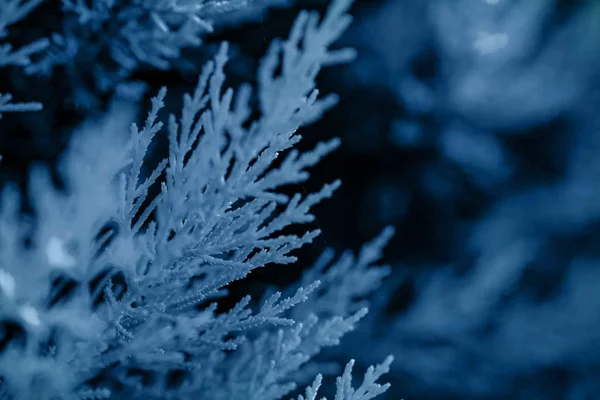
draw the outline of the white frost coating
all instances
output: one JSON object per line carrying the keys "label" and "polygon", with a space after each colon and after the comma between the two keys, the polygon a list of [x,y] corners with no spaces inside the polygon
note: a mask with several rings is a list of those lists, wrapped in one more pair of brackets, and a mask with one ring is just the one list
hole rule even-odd
{"label": "white frost coating", "polygon": [[76,260],[68,251],[63,240],[57,237],[51,237],[48,241],[46,248],[46,255],[48,259],[49,264],[55,267],[66,269],[73,268],[76,264]]}
{"label": "white frost coating", "polygon": [[0,268],[0,288],[5,295],[10,298],[14,298],[15,290],[15,281],[12,275],[4,270]]}
{"label": "white frost coating", "polygon": [[37,310],[32,306],[30,305],[25,305],[20,308],[19,311],[20,316],[30,325],[36,327],[40,325],[41,323]]}
{"label": "white frost coating", "polygon": [[509,41],[509,37],[507,33],[492,33],[479,31],[473,44],[475,49],[481,54],[483,55],[497,52],[507,46]]}

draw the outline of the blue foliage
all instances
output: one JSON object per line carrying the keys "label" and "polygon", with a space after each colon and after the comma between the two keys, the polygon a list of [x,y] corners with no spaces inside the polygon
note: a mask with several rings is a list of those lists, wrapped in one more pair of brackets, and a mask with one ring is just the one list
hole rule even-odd
{"label": "blue foliage", "polygon": [[364,181],[348,192],[358,197],[363,217],[354,230],[371,233],[380,223],[394,221],[405,234],[391,248],[397,261],[383,289],[379,289],[369,317],[341,344],[349,351],[372,342],[358,359],[369,364],[392,351],[405,361],[392,365],[390,398],[475,399],[597,399],[600,366],[598,308],[598,269],[599,173],[598,64],[600,60],[599,2],[591,1],[430,0],[421,2],[389,0],[372,7],[366,6],[353,35],[363,59],[351,65],[351,78],[344,81],[361,93],[354,110],[345,113],[352,121],[343,127],[352,131],[354,143],[344,137],[345,147],[355,146],[344,158],[347,165],[360,164],[347,175],[360,175],[365,163],[380,176],[365,176],[371,190],[365,191]]}
{"label": "blue foliage", "polygon": [[[42,35],[49,37],[26,46],[0,61],[0,66],[11,61],[25,67],[25,71],[30,75],[52,77],[59,70],[66,72],[66,78],[72,81],[74,102],[77,107],[86,110],[93,110],[101,104],[100,97],[112,93],[115,88],[123,96],[138,99],[145,89],[143,81],[130,80],[133,73],[143,69],[166,70],[174,66],[186,63],[181,51],[190,48],[198,48],[202,43],[204,37],[219,28],[251,18],[257,18],[269,7],[285,4],[285,0],[201,0],[197,1],[181,0],[148,0],[136,1],[112,0],[61,0],[62,7],[50,6],[24,22],[22,30],[29,36]],[[0,18],[0,33],[4,33],[3,20],[8,24],[16,22],[42,5],[43,0],[25,1],[4,0],[0,10],[11,17]],[[33,62],[28,58],[33,54],[37,54]]]}
{"label": "blue foliage", "polygon": [[[39,39],[16,50],[15,51],[10,43],[0,43],[0,68],[12,66],[26,67],[32,65],[31,57],[47,48],[50,43],[45,39]],[[32,0],[28,1],[16,0],[2,0],[0,3],[0,40],[5,40],[8,35],[8,27],[26,17],[42,0]],[[37,111],[41,109],[41,104],[37,103],[11,103],[12,95],[0,93],[0,119],[3,112],[10,112]]]}
{"label": "blue foliage", "polygon": [[[301,12],[288,39],[267,44],[290,26],[299,6],[324,10],[328,0],[62,0],[58,1],[0,0],[0,111],[2,122],[0,178],[21,183],[21,188],[7,187],[0,208],[0,398],[102,398],[315,399],[325,396],[331,399],[595,399],[600,389],[598,262],[600,207],[599,118],[597,113],[600,51],[599,4],[596,0],[369,0],[352,4],[356,20],[341,40],[360,54],[355,62],[353,49],[331,50],[349,22],[349,0],[334,0],[324,20],[312,13]],[[138,113],[156,84],[147,116]],[[357,253],[333,251],[348,246],[361,247]],[[365,373],[363,380],[353,384],[351,375]],[[388,266],[379,262],[385,247]],[[393,240],[393,228],[394,224],[402,234]],[[30,170],[31,160],[45,160]],[[390,352],[403,359],[393,364]]]}
{"label": "blue foliage", "polygon": [[[340,144],[336,138],[303,153],[292,148],[300,141],[299,128],[313,122],[336,103],[336,96],[319,97],[314,80],[322,67],[352,59],[354,51],[329,49],[350,23],[349,0],[335,0],[321,21],[317,13],[300,13],[287,40],[273,42],[258,71],[258,114],[252,112],[250,85],[243,85],[236,91],[225,87],[224,68],[228,60],[227,43],[221,46],[213,61],[205,65],[194,91],[184,96],[181,116],[170,115],[164,125],[160,115],[167,92],[163,87],[154,98],[144,125],[132,124],[128,141],[121,130],[131,110],[115,107],[106,119],[84,125],[75,134],[59,168],[66,189],[57,190],[46,167],[35,167],[29,179],[29,192],[35,220],[27,220],[21,213],[19,192],[11,186],[3,191],[0,221],[0,314],[4,339],[0,356],[0,387],[9,399],[95,399],[108,398],[165,399],[278,399],[290,394],[315,368],[309,363],[323,348],[334,346],[367,313],[364,298],[378,287],[389,269],[374,266],[393,231],[389,229],[362,249],[356,260],[349,252],[327,269],[333,253],[327,252],[287,297],[276,291],[258,303],[247,296],[227,309],[228,286],[267,264],[288,264],[297,261],[291,252],[312,241],[320,232],[315,230],[298,235],[288,232],[288,227],[313,221],[312,207],[333,194],[340,182],[335,181],[310,194],[284,194],[281,188],[303,182],[309,177],[308,170]],[[337,382],[335,400],[370,400],[390,387],[376,382],[389,368],[393,358],[389,357],[382,364],[367,371],[359,388],[351,388],[352,361]],[[155,166],[146,160],[154,138],[167,130],[169,155]],[[82,19],[108,10],[113,3],[96,2],[97,8],[85,9],[81,2],[74,6]],[[314,399],[322,380],[319,375],[299,399]],[[163,6],[189,13],[190,4],[169,3]],[[156,13],[155,24],[171,22]],[[170,15],[180,22],[182,15]]]}

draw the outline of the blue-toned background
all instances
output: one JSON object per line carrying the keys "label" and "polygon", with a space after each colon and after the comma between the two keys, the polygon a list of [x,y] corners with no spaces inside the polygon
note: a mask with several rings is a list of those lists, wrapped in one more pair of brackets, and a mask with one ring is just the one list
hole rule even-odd
{"label": "blue-toned background", "polygon": [[[340,176],[344,184],[335,197],[316,208],[317,223],[324,234],[299,257],[308,266],[324,246],[356,249],[387,225],[396,226],[396,236],[386,250],[385,260],[394,270],[373,300],[370,316],[327,357],[342,360],[352,357],[363,367],[395,354],[388,399],[596,399],[600,397],[600,91],[600,1],[552,0],[357,0],[353,10],[355,21],[341,43],[358,49],[358,60],[346,66],[326,70],[319,80],[322,91],[340,93],[341,103],[316,124],[304,129],[302,147],[308,148],[321,139],[340,136],[344,145],[315,169],[306,192]],[[90,44],[51,60],[42,60],[34,76],[13,68],[0,74],[0,92],[12,92],[16,98],[40,101],[46,106],[41,113],[3,115],[0,145],[2,181],[15,180],[24,185],[27,168],[34,161],[54,162],[68,141],[70,130],[88,116],[105,112],[117,88],[128,103],[144,104],[164,84],[182,92],[194,84],[198,66],[214,53],[218,41],[231,41],[232,59],[228,72],[232,84],[253,79],[256,64],[272,38],[285,35],[299,8],[325,9],[326,1],[306,0],[224,20],[200,48],[184,51],[180,60],[162,72],[150,65],[138,65],[127,71],[127,79],[146,91],[115,85],[122,78],[105,55],[107,45],[93,32],[79,38]],[[14,43],[68,28],[57,6],[47,2],[16,28]],[[282,277],[265,268],[237,288],[240,292],[289,283],[298,276],[301,265]]]}

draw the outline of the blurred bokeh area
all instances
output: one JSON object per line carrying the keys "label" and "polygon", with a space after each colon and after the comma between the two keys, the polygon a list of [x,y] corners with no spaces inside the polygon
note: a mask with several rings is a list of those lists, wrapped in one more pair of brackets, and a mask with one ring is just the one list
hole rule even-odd
{"label": "blurred bokeh area", "polygon": [[[314,209],[322,236],[298,256],[308,266],[325,247],[355,250],[390,224],[397,232],[385,252],[384,261],[393,271],[371,301],[370,314],[327,358],[338,360],[356,359],[358,369],[378,362],[391,352],[396,358],[389,378],[393,385],[384,398],[411,400],[558,399],[581,400],[600,398],[600,0],[357,0],[352,12],[356,20],[340,44],[355,47],[359,57],[348,65],[326,69],[319,79],[321,91],[339,93],[341,103],[318,122],[304,129],[302,148],[337,135],[343,146],[314,169],[306,192],[340,176],[343,185],[334,197]],[[257,63],[272,38],[286,35],[299,8],[325,10],[326,0],[298,0],[270,8],[216,30],[199,49],[184,52],[186,62],[164,71],[140,69],[131,78],[148,86],[138,100],[124,99],[133,120],[143,118],[150,98],[159,86],[169,85],[176,99],[194,82],[194,68],[213,54],[219,41],[230,40],[232,53],[228,72],[232,85],[253,79]],[[34,160],[53,164],[68,141],[69,132],[91,112],[100,115],[114,104],[108,89],[86,103],[77,99],[64,68],[51,77],[35,77],[46,110],[34,115],[4,115],[0,147],[4,166],[1,178],[25,183],[25,172]],[[2,78],[2,84],[24,99],[29,81],[16,73]],[[270,277],[268,269],[254,276],[252,282]],[[287,283],[285,276],[267,284]]]}
{"label": "blurred bokeh area", "polygon": [[326,131],[335,130],[344,139],[344,149],[330,165],[343,165],[344,187],[320,217],[326,235],[346,244],[372,235],[385,224],[395,225],[398,233],[386,253],[395,269],[371,314],[371,320],[345,344],[355,350],[365,343],[374,343],[363,351],[367,364],[392,351],[396,356],[392,398],[419,399],[596,399],[600,394],[600,152],[599,95],[600,3],[595,1],[503,0],[451,0],[426,1],[392,0],[375,3],[359,2],[358,20],[348,40],[359,49],[360,58],[341,75],[342,105],[328,117]]}

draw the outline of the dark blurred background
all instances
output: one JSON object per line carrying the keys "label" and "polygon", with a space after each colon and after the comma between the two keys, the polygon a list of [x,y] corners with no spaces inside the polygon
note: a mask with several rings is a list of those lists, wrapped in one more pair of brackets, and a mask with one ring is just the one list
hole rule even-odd
{"label": "dark blurred background", "polygon": [[[343,359],[354,358],[363,366],[381,361],[390,352],[396,356],[388,399],[600,399],[600,156],[600,91],[600,2],[592,0],[357,0],[353,9],[354,23],[339,45],[356,47],[359,59],[349,65],[328,69],[320,76],[320,90],[340,94],[340,104],[321,121],[303,130],[303,148],[334,136],[342,137],[342,148],[315,167],[306,192],[340,176],[344,184],[334,197],[316,208],[317,223],[324,235],[298,256],[307,266],[325,246],[355,249],[391,224],[398,232],[384,254],[394,271],[373,299],[370,317],[328,357]],[[137,98],[101,86],[84,56],[76,60],[81,69],[58,66],[51,73],[28,75],[16,68],[1,72],[0,91],[45,103],[44,112],[4,115],[0,143],[2,181],[13,180],[24,186],[29,165],[37,160],[53,165],[68,142],[69,134],[87,116],[106,113],[116,96],[141,111],[131,119],[143,118],[150,98],[162,84],[171,87],[169,107],[176,111],[181,94],[194,85],[198,66],[211,56],[222,39],[231,41],[230,84],[254,80],[257,63],[272,38],[285,36],[299,8],[325,10],[326,0],[304,0],[264,10],[242,19],[226,20],[196,49],[184,50],[182,61],[163,71],[141,65],[126,78],[145,87]],[[59,11],[46,4],[18,27],[25,42],[31,26],[52,33],[52,14],[60,21]],[[274,278],[267,268],[254,276],[248,285],[288,283],[296,275]]]}

